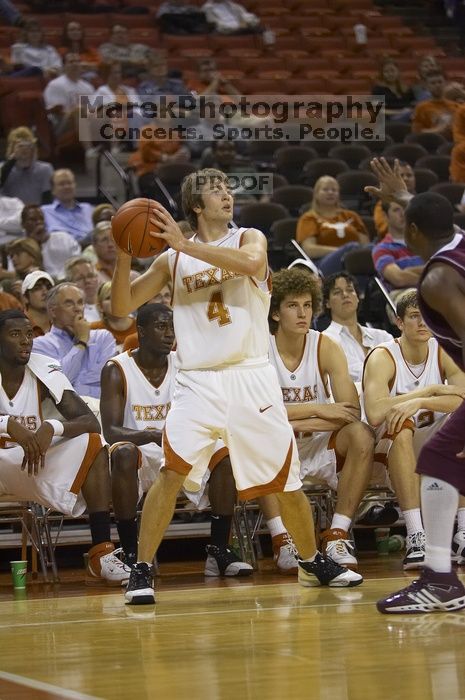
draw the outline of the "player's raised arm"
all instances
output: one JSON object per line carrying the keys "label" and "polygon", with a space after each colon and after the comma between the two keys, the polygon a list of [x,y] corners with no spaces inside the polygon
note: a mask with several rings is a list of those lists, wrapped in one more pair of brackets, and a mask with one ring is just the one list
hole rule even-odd
{"label": "player's raised arm", "polygon": [[157,257],[147,271],[130,283],[131,256],[119,249],[111,287],[111,303],[112,313],[119,317],[123,317],[134,311],[153,297],[170,281],[170,274],[168,262],[168,256],[166,252]]}
{"label": "player's raised arm", "polygon": [[235,273],[260,279],[265,277],[267,269],[267,244],[266,237],[259,231],[255,229],[250,229],[244,232],[241,244],[239,249],[211,246],[206,243],[196,241],[192,239],[186,239],[178,225],[166,209],[159,203],[153,210],[154,215],[151,220],[155,228],[161,229],[159,232],[153,231],[150,235],[157,238],[162,238],[173,249],[208,263]]}
{"label": "player's raised arm", "polygon": [[404,207],[406,207],[413,196],[408,190],[399,172],[399,161],[396,160],[393,169],[389,164],[385,158],[375,158],[370,162],[370,166],[373,172],[379,179],[379,183],[378,187],[368,186],[364,188],[367,193],[382,200],[384,202],[396,202]]}

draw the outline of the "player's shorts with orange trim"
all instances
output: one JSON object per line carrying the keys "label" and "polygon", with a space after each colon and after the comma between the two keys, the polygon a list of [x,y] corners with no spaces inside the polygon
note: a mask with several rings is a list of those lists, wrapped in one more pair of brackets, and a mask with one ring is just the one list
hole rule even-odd
{"label": "player's shorts with orange trim", "polygon": [[[407,421],[411,424],[411,428],[413,435],[413,447],[415,458],[418,458],[420,452],[423,446],[444,424],[449,419],[449,414],[445,414],[437,420],[430,424],[419,428],[414,425],[413,421]],[[389,453],[394,441],[392,437],[387,434],[385,422],[376,428],[375,449],[374,462],[375,468],[386,468],[388,464],[388,459]]]}
{"label": "player's shorts with orange trim", "polygon": [[300,467],[297,448],[293,432],[288,420],[275,370],[267,360],[253,365],[234,366],[218,370],[202,370],[178,371],[172,405],[166,420],[163,443],[167,468],[186,475],[184,486],[190,490],[199,489],[218,438],[222,439],[229,450],[233,473],[240,498],[244,500],[276,492],[298,490],[301,486],[299,475]]}
{"label": "player's shorts with orange trim", "polygon": [[23,447],[12,444],[0,450],[0,495],[10,495],[16,499],[33,501],[69,516],[77,517],[83,514],[86,509],[86,504],[80,492],[91,466],[104,444],[100,435],[95,433],[87,433],[73,438],[55,437],[46,453],[44,466],[37,475],[29,475],[27,470],[21,470],[24,453]]}
{"label": "player's shorts with orange trim", "polygon": [[343,466],[343,460],[342,456],[337,454],[335,446],[337,431],[331,432],[316,432],[309,436],[297,437],[297,444],[301,467],[300,470],[300,478],[312,477],[323,480],[332,488],[336,491],[338,480],[337,475]]}
{"label": "player's shorts with orange trim", "polygon": [[[110,446],[110,455],[119,446],[130,444],[135,447],[138,452],[138,490],[139,500],[142,498],[143,494],[147,492],[159,475],[160,471],[163,467],[165,463],[163,449],[157,443],[153,442],[138,446],[123,441],[119,441]],[[199,490],[194,492],[184,488],[183,491],[190,501],[198,508],[202,509],[209,506],[207,491],[207,485],[211,472],[223,458],[228,455],[228,451],[221,440],[217,440],[215,449],[203,478],[201,486]]]}

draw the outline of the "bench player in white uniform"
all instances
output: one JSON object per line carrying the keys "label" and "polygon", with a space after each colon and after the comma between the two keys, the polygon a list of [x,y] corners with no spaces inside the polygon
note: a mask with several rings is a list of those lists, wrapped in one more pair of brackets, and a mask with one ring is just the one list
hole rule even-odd
{"label": "bench player in white uniform", "polygon": [[381,343],[390,341],[394,337],[389,333],[381,329],[363,326],[358,323],[357,314],[359,303],[359,296],[356,278],[345,272],[338,272],[326,278],[323,284],[323,307],[330,315],[332,323],[322,332],[327,336],[339,344],[347,358],[350,376],[360,392],[365,357],[371,349]]}
{"label": "bench player in white uniform", "polygon": [[270,297],[265,235],[255,229],[239,230],[229,228],[233,213],[233,199],[227,188],[226,175],[210,168],[190,175],[183,181],[182,196],[185,215],[196,234],[187,240],[174,220],[160,204],[154,204],[153,210],[154,236],[164,239],[171,249],[157,257],[149,270],[131,283],[129,279],[131,256],[119,251],[112,286],[112,307],[116,315],[126,315],[152,297],[171,279],[173,283],[174,319],[179,367],[173,403],[166,422],[164,438],[165,467],[147,495],[143,510],[138,553],[139,562],[132,570],[126,596],[128,603],[154,603],[151,561],[172,515],[178,491],[184,482],[189,490],[199,489],[218,438],[223,439],[229,450],[234,477],[240,498],[247,499],[277,492],[283,518],[299,552],[299,581],[304,585],[354,585],[363,581],[360,577],[317,553],[310,505],[300,489],[299,465],[294,436],[288,422],[275,372],[268,360],[268,313]]}
{"label": "bench player in white uniform", "polygon": [[[338,498],[330,528],[322,533],[323,551],[338,563],[356,568],[357,561],[353,554],[353,545],[348,535],[353,517],[369,482],[372,468],[374,439],[372,430],[360,420],[360,408],[356,388],[348,373],[347,361],[341,348],[323,334],[310,329],[313,309],[318,307],[319,293],[314,281],[303,271],[293,269],[279,271],[273,275],[273,290],[270,313],[270,359],[277,372],[288,417],[298,436],[297,442],[301,464],[300,479],[310,476],[321,479],[337,490]],[[331,388],[335,402],[330,399]]]}
{"label": "bench player in white uniform", "polygon": [[110,538],[110,478],[108,466],[108,454],[101,439],[99,422],[77,394],[55,360],[32,352],[33,333],[32,324],[23,312],[15,310],[0,312],[0,494],[10,496],[14,499],[34,501],[69,516],[78,517],[88,510],[93,545],[88,554],[88,581],[118,585],[126,583],[129,577],[129,570],[115,554]]}
{"label": "bench player in white uniform", "polygon": [[[137,505],[143,493],[147,491],[158,476],[163,463],[162,434],[173,397],[176,369],[174,352],[170,352],[175,339],[172,310],[165,305],[149,303],[138,309],[137,320],[138,349],[118,355],[108,361],[102,372],[102,385],[101,406],[103,432],[110,445],[113,505],[118,531],[125,556],[125,562],[132,564],[137,561]],[[208,493],[212,507],[212,527],[211,544],[207,548],[206,575],[244,576],[252,574],[252,566],[242,562],[228,546],[231,524],[236,498],[236,491],[227,450],[220,441],[205,475],[201,490],[185,493],[196,506],[208,501],[204,494],[210,473]]]}
{"label": "bench player in white uniform", "polygon": [[[417,458],[422,446],[442,425],[450,413],[457,409],[465,396],[465,375],[446,353],[442,351],[426,326],[419,311],[416,291],[409,291],[400,296],[397,302],[397,321],[402,334],[400,338],[384,343],[373,349],[366,359],[363,378],[364,405],[368,421],[376,427],[377,441],[375,452],[375,461],[387,466],[390,479],[404,515],[407,531],[406,553],[403,564],[405,570],[423,566],[425,551],[425,538],[420,507],[420,481],[415,471]],[[461,522],[465,528],[465,504],[462,500],[459,515],[459,529]]]}

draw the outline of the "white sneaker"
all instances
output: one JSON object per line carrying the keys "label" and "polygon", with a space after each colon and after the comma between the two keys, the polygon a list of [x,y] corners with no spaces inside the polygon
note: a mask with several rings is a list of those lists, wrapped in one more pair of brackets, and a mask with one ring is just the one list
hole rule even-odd
{"label": "white sneaker", "polygon": [[321,532],[323,556],[328,557],[341,566],[347,567],[351,569],[356,570],[358,566],[357,558],[352,553],[356,550],[353,541],[349,539],[347,532],[341,529],[335,528]]}
{"label": "white sneaker", "polygon": [[465,530],[458,530],[453,539],[452,544],[452,550],[453,554],[452,559],[459,565],[465,565]]}
{"label": "white sneaker", "polygon": [[406,536],[406,553],[403,562],[403,569],[406,570],[418,569],[423,568],[424,564],[425,554],[426,539],[424,531],[419,531]]}
{"label": "white sneaker", "polygon": [[305,587],[325,586],[341,588],[357,586],[363,582],[362,575],[341,566],[329,558],[324,558],[317,552],[314,562],[298,560],[298,580],[299,584]]}
{"label": "white sneaker", "polygon": [[130,572],[130,568],[116,555],[122,552],[122,548],[115,550],[112,543],[108,542],[96,545],[89,550],[87,561],[87,576],[86,583],[93,584],[99,583],[111,586],[125,586],[129,580]]}
{"label": "white sneaker", "polygon": [[279,573],[285,575],[296,574],[298,569],[297,556],[297,551],[293,541],[289,534],[286,532],[272,538],[273,554],[273,558]]}

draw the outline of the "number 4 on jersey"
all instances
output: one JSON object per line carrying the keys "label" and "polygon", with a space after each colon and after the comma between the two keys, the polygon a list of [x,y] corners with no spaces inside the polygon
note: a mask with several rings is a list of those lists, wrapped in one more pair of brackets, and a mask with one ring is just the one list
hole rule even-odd
{"label": "number 4 on jersey", "polygon": [[232,322],[229,310],[224,304],[223,297],[221,291],[216,291],[211,294],[208,305],[207,316],[210,322],[211,321],[217,320],[220,327],[226,325]]}

